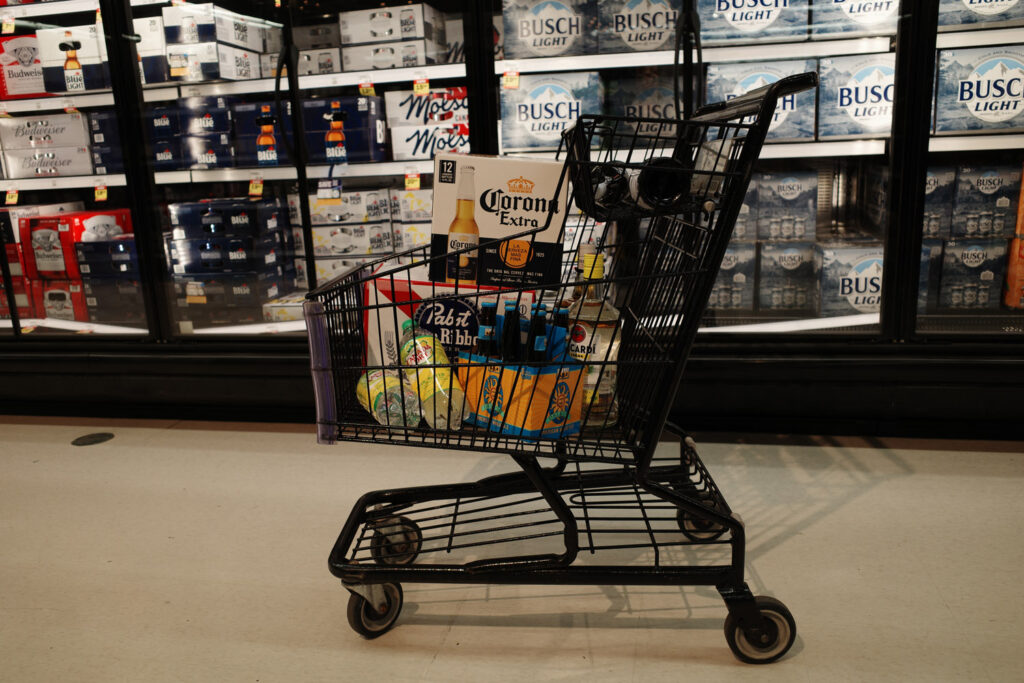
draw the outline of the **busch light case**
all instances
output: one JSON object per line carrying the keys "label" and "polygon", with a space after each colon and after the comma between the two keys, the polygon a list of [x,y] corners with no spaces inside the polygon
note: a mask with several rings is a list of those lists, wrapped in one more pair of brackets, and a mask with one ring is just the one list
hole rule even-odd
{"label": "busch light case", "polygon": [[734,225],[731,240],[740,241],[756,239],[757,235],[757,225],[758,217],[757,213],[759,184],[760,174],[754,173],[751,177],[743,202]]}
{"label": "busch light case", "polygon": [[[605,78],[607,111],[610,115],[631,118],[652,118],[657,119],[676,118],[676,114],[671,76],[671,67],[643,67],[634,70],[620,69],[609,71]],[[643,135],[653,135],[674,136],[676,127],[653,123],[641,123],[637,132]],[[621,122],[619,126],[634,128],[631,123]]]}
{"label": "busch light case", "polygon": [[956,195],[951,234],[952,238],[1000,237],[1004,238],[1012,236],[1015,231],[1017,215],[1017,205],[1021,187],[1021,166],[960,167],[957,172]]}
{"label": "busch light case", "polygon": [[933,313],[937,307],[939,299],[939,288],[942,266],[943,240],[931,238],[922,239],[921,261],[919,277],[919,285],[917,303],[917,313],[922,314]]}
{"label": "busch light case", "polygon": [[389,91],[384,93],[387,124],[389,128],[417,125],[444,124],[469,121],[469,108],[466,87],[450,87],[448,88],[431,88],[426,96],[418,96],[411,90]]}
{"label": "busch light case", "polygon": [[505,150],[522,149],[557,149],[563,132],[572,126],[581,114],[601,112],[603,103],[603,87],[600,75],[596,72],[572,72],[520,76],[520,88],[513,90],[501,89],[502,122],[501,128],[502,144]]}
{"label": "busch light case", "polygon": [[1024,45],[1006,47],[941,50],[938,57],[938,77],[936,93],[935,133],[975,131],[1024,131]]}
{"label": "busch light case", "polygon": [[823,245],[819,247],[820,269],[820,315],[826,317],[864,313],[876,313],[880,311],[883,264],[883,247],[879,245]]}
{"label": "busch light case", "polygon": [[888,35],[896,32],[896,25],[899,14],[899,0],[814,0],[812,8],[813,12],[812,37],[817,38],[853,35]]}
{"label": "busch light case", "polygon": [[759,239],[771,241],[808,240],[814,238],[817,212],[817,173],[813,171],[792,172],[794,173],[763,174],[758,178],[757,221]]}
{"label": "busch light case", "polygon": [[922,236],[928,238],[938,238],[945,239],[950,236],[956,179],[956,167],[932,167],[927,170],[925,190],[925,200],[922,221]]}
{"label": "busch light case", "polygon": [[819,106],[818,138],[887,136],[891,128],[894,84],[894,53],[825,58],[819,59],[821,80]]}
{"label": "busch light case", "polygon": [[964,239],[948,241],[944,244],[940,290],[940,306],[945,309],[999,309],[1005,272],[1008,242],[1004,239]]}
{"label": "busch light case", "polygon": [[597,53],[597,0],[503,0],[503,13],[505,32],[505,59],[521,59],[537,57],[571,56]]}
{"label": "busch light case", "polygon": [[1018,0],[939,0],[939,27],[952,26],[986,24],[1019,25],[1024,23],[1024,4]]}
{"label": "busch light case", "polygon": [[862,204],[864,217],[867,223],[877,231],[883,231],[887,228],[889,212],[890,172],[888,165],[872,164],[866,168],[864,178]]}
{"label": "busch light case", "polygon": [[708,302],[708,308],[721,311],[732,310],[752,311],[754,306],[756,258],[756,242],[739,242],[733,241],[727,248]]}
{"label": "busch light case", "polygon": [[812,242],[793,242],[791,243],[766,243],[761,245],[758,291],[758,306],[760,311],[782,311],[794,313],[814,313],[817,309],[818,271],[820,261],[816,257],[816,245]]}
{"label": "busch light case", "polygon": [[[818,71],[817,59],[769,62],[722,64],[709,64],[707,74],[707,102],[715,102],[730,100],[747,92],[773,83],[787,76]],[[816,94],[813,89],[779,98],[766,139],[779,140],[814,140],[816,113]]]}
{"label": "busch light case", "polygon": [[602,53],[615,53],[640,51],[665,50],[674,48],[675,29],[681,5],[681,0],[606,0],[597,3],[599,10],[598,50]]}
{"label": "busch light case", "polygon": [[805,38],[808,25],[808,0],[698,0],[698,9],[700,20],[702,41],[709,43],[718,42],[758,42],[791,40]]}

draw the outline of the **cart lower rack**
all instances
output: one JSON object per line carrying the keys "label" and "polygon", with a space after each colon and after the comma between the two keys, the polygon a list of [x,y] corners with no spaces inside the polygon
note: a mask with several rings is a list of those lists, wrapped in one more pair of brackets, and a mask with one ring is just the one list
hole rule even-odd
{"label": "cart lower rack", "polygon": [[[309,294],[305,307],[318,416],[318,439],[323,443],[349,441],[506,453],[521,470],[473,482],[367,492],[356,504],[330,554],[329,569],[351,593],[347,615],[354,630],[371,639],[392,629],[402,609],[402,583],[712,585],[727,605],[726,639],[735,656],[748,663],[768,663],[785,655],[796,638],[795,620],[780,600],[752,595],[744,580],[745,532],[684,431],[667,421],[670,407],[778,98],[816,86],[815,73],[786,78],[728,102],[705,107],[690,121],[584,116],[563,137],[561,174],[551,197],[527,200],[549,208],[545,225],[480,243],[460,237],[462,221],[472,221],[473,156],[437,161],[452,184],[459,169],[459,205],[444,254],[423,247],[352,270]],[[483,254],[499,254],[514,276],[489,287],[477,284],[475,267]],[[679,456],[654,457],[665,429],[680,436]],[[479,316],[479,333],[466,338],[444,327]],[[527,278],[521,264],[544,257],[550,259],[542,277]],[[521,176],[508,178],[509,192],[533,193],[535,183]],[[558,236],[553,259],[549,235]]]}

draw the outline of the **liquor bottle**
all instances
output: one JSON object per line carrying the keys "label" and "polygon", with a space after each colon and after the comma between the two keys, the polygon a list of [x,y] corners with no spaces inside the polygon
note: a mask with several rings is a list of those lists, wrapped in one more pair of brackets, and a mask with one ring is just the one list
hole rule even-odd
{"label": "liquor bottle", "polygon": [[[474,166],[464,166],[460,168],[456,194],[456,214],[449,227],[448,232],[446,268],[446,282],[450,284],[468,285],[472,286],[477,284],[479,229],[474,217],[475,205]],[[460,253],[451,253],[467,248],[471,250]]]}
{"label": "liquor bottle", "polygon": [[585,363],[584,398],[583,412],[588,427],[606,427],[614,425],[618,418],[618,407],[615,395],[617,369],[619,312],[607,298],[606,286],[600,282],[604,277],[604,263],[602,254],[591,254],[586,256],[584,267],[584,276],[588,282],[584,295],[569,308],[568,317],[572,328],[570,334],[569,353],[574,359]]}
{"label": "liquor bottle", "polygon": [[587,256],[596,254],[595,246],[592,243],[588,242],[580,244],[577,255],[576,265],[574,270],[575,274],[575,284],[568,298],[562,300],[559,304],[559,308],[567,308],[571,306],[583,296],[585,290],[583,274],[584,263]]}
{"label": "liquor bottle", "polygon": [[256,140],[257,165],[278,166],[278,155],[276,149],[276,139],[274,133],[274,126],[277,120],[271,113],[271,105],[261,105],[261,114],[255,121],[261,128]]}
{"label": "liquor bottle", "polygon": [[331,111],[326,117],[330,123],[330,127],[325,136],[325,151],[328,162],[335,164],[343,164],[348,162],[347,153],[345,142],[344,123],[346,116],[345,112],[341,110],[339,101],[332,101],[330,105]]}
{"label": "liquor bottle", "polygon": [[497,302],[483,302],[480,309],[479,328],[476,353],[486,358],[496,355],[496,344],[495,331]]}
{"label": "liquor bottle", "polygon": [[527,361],[531,363],[542,363],[547,361],[547,337],[546,312],[547,308],[545,304],[535,304],[532,308],[532,312],[527,339]]}
{"label": "liquor bottle", "polygon": [[501,341],[501,357],[505,364],[515,364],[521,361],[520,346],[520,317],[515,302],[506,302],[503,317]]}
{"label": "liquor bottle", "polygon": [[58,46],[60,50],[64,51],[66,56],[63,68],[66,90],[70,92],[75,91],[85,91],[84,75],[82,66],[77,57],[77,52],[82,46],[80,41],[72,40],[72,31],[68,30],[64,34],[65,40]]}
{"label": "liquor bottle", "polygon": [[407,366],[406,375],[419,401],[419,407],[424,418],[433,430],[459,430],[467,412],[466,400],[461,384],[449,367],[450,363],[446,354],[438,339],[425,329],[416,326],[412,320],[406,320],[402,325],[402,334],[400,344],[400,359],[402,364]]}

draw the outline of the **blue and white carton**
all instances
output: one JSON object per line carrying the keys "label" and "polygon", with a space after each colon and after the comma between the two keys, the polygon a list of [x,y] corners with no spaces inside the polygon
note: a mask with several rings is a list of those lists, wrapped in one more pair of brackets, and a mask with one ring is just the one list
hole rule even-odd
{"label": "blue and white carton", "polygon": [[593,54],[597,52],[597,0],[503,0],[503,10],[506,59],[521,59],[537,57],[567,56]]}
{"label": "blue and white carton", "polygon": [[[677,119],[674,94],[671,78],[671,67],[643,67],[635,70],[619,69],[609,71],[605,77],[606,91],[606,113],[612,116],[632,118]],[[658,123],[641,123],[637,132],[643,135],[660,135],[672,139],[675,134],[675,126]],[[633,130],[633,125],[622,123],[623,129]]]}
{"label": "blue and white carton", "polygon": [[600,27],[598,37],[598,48],[600,53],[616,53],[673,49],[676,24],[682,0],[604,0],[598,3]]}
{"label": "blue and white carton", "polygon": [[134,32],[139,36],[139,41],[136,46],[139,63],[140,78],[143,85],[165,82],[169,79],[166,52],[165,35],[163,21],[161,17],[133,19]]}
{"label": "blue and white carton", "polygon": [[1024,22],[1024,3],[1019,0],[940,0],[939,13],[939,27],[952,26],[986,24],[1018,25]]}
{"label": "blue and white carton", "polygon": [[819,246],[819,256],[821,260],[820,313],[822,317],[876,313],[880,311],[884,251],[882,245],[823,245]]}
{"label": "blue and white carton", "polygon": [[809,0],[698,0],[702,42],[755,42],[797,40],[807,37]]}
{"label": "blue and white carton", "polygon": [[501,89],[502,122],[502,145],[505,150],[522,149],[557,149],[563,132],[570,128],[582,114],[602,113],[603,97],[603,85],[598,72],[571,72],[520,76],[520,88],[513,90]]}
{"label": "blue and white carton", "polygon": [[887,136],[891,130],[895,68],[894,53],[821,58],[819,72],[821,80],[818,113],[818,138]]}
{"label": "blue and white carton", "polygon": [[922,239],[921,264],[920,268],[917,307],[917,314],[925,314],[934,312],[938,304],[939,298],[939,288],[942,265],[943,240],[930,238]]}
{"label": "blue and white carton", "polygon": [[965,239],[946,242],[944,246],[940,290],[940,307],[950,309],[999,309],[1006,264],[1007,244],[1006,239]]}
{"label": "blue and white carton", "polygon": [[754,173],[751,177],[740,211],[735,222],[731,239],[736,242],[757,239],[757,223],[758,219],[757,208],[758,191],[760,174]]}
{"label": "blue and white carton", "polygon": [[756,259],[756,242],[737,242],[733,241],[727,248],[708,302],[708,308],[716,310],[739,310],[752,311],[754,307]]}
{"label": "blue and white carton", "polygon": [[860,35],[887,35],[895,33],[899,10],[899,0],[814,0],[812,7],[812,37],[817,38]]}
{"label": "blue and white carton", "polygon": [[97,29],[98,23],[74,27],[40,29],[36,32],[45,88],[47,92],[72,94],[90,90],[109,88],[110,84],[108,60],[105,40]]}
{"label": "blue and white carton", "polygon": [[925,200],[922,221],[922,235],[926,238],[948,238],[950,234],[954,196],[956,185],[956,167],[932,167],[927,170],[925,190]]}
{"label": "blue and white carton", "polygon": [[1002,131],[1024,130],[1024,45],[993,48],[980,48],[941,50],[938,56],[938,77],[936,91],[936,133],[997,130]]}
{"label": "blue and white carton", "polygon": [[817,174],[814,170],[790,173],[762,174],[758,180],[758,198],[757,203],[758,221],[758,237],[763,240],[772,241],[808,240],[814,238],[817,212]]}
{"label": "blue and white carton", "polygon": [[957,172],[956,194],[951,233],[952,238],[1000,237],[1005,238],[1013,236],[1016,227],[1017,207],[1021,186],[1021,165],[1012,166],[960,167]]}
{"label": "blue and white carton", "polygon": [[[730,100],[747,92],[773,83],[786,76],[817,71],[817,59],[751,63],[709,64],[707,74],[707,102],[716,102]],[[816,94],[813,89],[785,96],[779,100],[767,135],[768,140],[813,140],[815,132],[816,110]]]}
{"label": "blue and white carton", "polygon": [[867,167],[865,175],[864,190],[862,203],[864,216],[868,224],[876,230],[882,231],[887,228],[889,216],[889,204],[888,199],[890,183],[890,171],[888,165],[874,164]]}
{"label": "blue and white carton", "polygon": [[812,242],[791,242],[793,243],[762,244],[760,251],[760,273],[758,285],[758,301],[759,311],[781,311],[811,313],[817,310],[819,261],[816,257],[816,245]]}

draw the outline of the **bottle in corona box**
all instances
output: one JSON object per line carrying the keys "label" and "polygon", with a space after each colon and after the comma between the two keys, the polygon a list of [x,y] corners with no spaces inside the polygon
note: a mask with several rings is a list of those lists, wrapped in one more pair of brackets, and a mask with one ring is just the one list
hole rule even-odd
{"label": "bottle in corona box", "polygon": [[59,44],[59,49],[65,52],[66,57],[63,68],[64,73],[65,85],[67,91],[85,91],[85,86],[84,75],[81,63],[78,59],[77,52],[81,47],[81,42],[73,40],[71,31],[65,31],[65,40]]}
{"label": "bottle in corona box", "polygon": [[568,313],[570,329],[569,340],[569,354],[575,359],[587,364],[585,369],[583,413],[588,427],[611,427],[618,421],[618,405],[615,399],[618,349],[619,345],[619,312],[606,297],[606,285],[600,282],[604,277],[604,265],[603,254],[586,254],[583,276],[589,283],[583,296],[573,304]]}
{"label": "bottle in corona box", "polygon": [[340,101],[331,101],[331,113],[326,115],[330,123],[330,127],[325,136],[325,152],[328,162],[335,164],[348,163],[344,129],[345,113],[340,107]]}
{"label": "bottle in corona box", "polygon": [[276,139],[274,133],[274,126],[276,119],[271,113],[270,105],[261,105],[261,115],[257,118],[256,122],[260,127],[260,132],[256,139],[257,161],[258,165],[278,165],[278,156],[276,150]]}
{"label": "bottle in corona box", "polygon": [[[479,229],[474,217],[475,205],[474,166],[461,166],[456,193],[456,214],[448,229],[446,269],[446,282],[451,284],[476,286],[477,281]],[[473,249],[460,253],[453,253],[468,248]]]}

